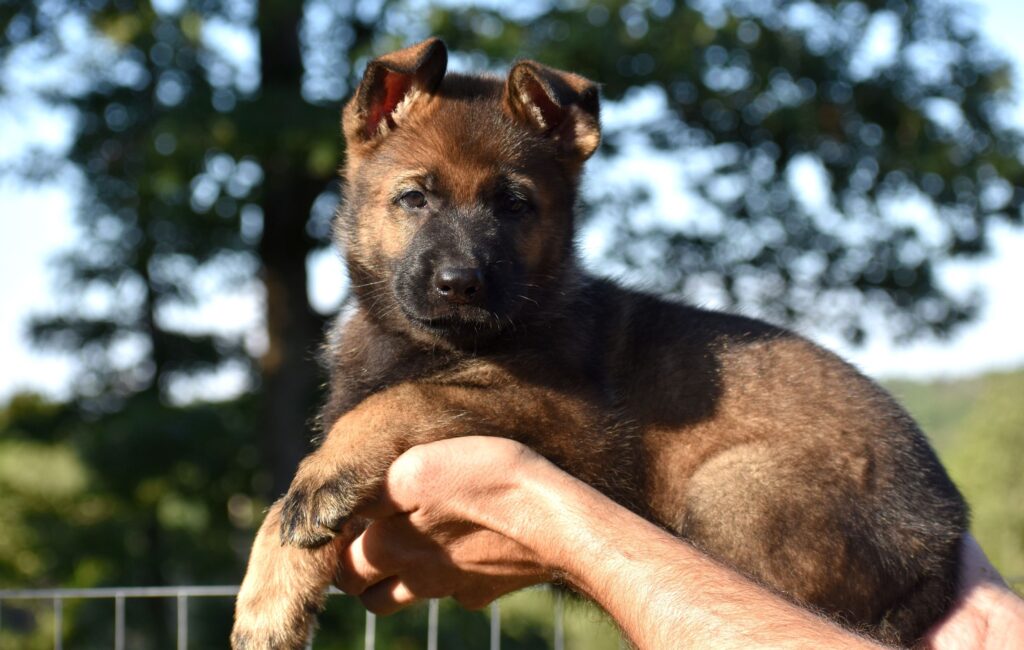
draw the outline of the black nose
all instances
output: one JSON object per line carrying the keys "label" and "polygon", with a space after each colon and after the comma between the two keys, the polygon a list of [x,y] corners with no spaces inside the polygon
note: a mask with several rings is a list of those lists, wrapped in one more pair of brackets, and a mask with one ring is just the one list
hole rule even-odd
{"label": "black nose", "polygon": [[485,296],[485,284],[482,270],[478,268],[466,268],[442,267],[434,273],[434,285],[437,292],[452,304],[478,304],[482,302]]}

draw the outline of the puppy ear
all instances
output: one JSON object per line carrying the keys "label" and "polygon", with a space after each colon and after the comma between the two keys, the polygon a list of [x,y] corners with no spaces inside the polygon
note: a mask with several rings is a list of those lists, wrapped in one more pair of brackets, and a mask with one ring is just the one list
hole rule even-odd
{"label": "puppy ear", "polygon": [[532,61],[520,61],[512,67],[505,85],[504,104],[513,117],[533,130],[557,141],[565,154],[579,162],[584,161],[594,153],[600,142],[599,108],[598,89],[597,85],[583,77],[571,73],[553,69]]}
{"label": "puppy ear", "polygon": [[343,129],[349,144],[367,142],[382,137],[397,127],[402,118],[415,103],[436,90],[444,76],[447,63],[447,48],[440,39],[432,38],[415,45],[377,58],[369,63],[354,98],[346,106],[343,116]]}

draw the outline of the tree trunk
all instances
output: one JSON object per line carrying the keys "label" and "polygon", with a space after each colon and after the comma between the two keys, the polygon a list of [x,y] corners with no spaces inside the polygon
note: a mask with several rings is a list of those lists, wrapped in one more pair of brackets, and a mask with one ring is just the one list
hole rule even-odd
{"label": "tree trunk", "polygon": [[[266,294],[267,351],[262,361],[265,465],[272,471],[272,496],[276,498],[287,489],[299,460],[308,452],[310,436],[309,422],[318,397],[319,371],[315,358],[316,347],[322,334],[324,320],[312,309],[308,299],[306,259],[316,244],[305,231],[312,203],[325,186],[324,179],[311,178],[304,162],[283,146],[278,149],[270,148],[261,162],[264,169],[262,203],[264,223],[259,251]],[[282,96],[300,103],[302,68],[298,29],[303,3],[284,0],[262,2],[259,19],[262,86],[262,101],[275,101]]]}
{"label": "tree trunk", "polygon": [[281,186],[273,190],[268,186],[264,200],[264,233],[260,248],[266,297],[268,347],[262,363],[265,449],[273,480],[272,493],[275,497],[286,490],[298,462],[307,451],[310,432],[308,425],[318,394],[319,372],[315,359],[316,346],[322,333],[323,320],[310,307],[307,295],[306,258],[313,244],[305,234],[305,218],[313,199]]}

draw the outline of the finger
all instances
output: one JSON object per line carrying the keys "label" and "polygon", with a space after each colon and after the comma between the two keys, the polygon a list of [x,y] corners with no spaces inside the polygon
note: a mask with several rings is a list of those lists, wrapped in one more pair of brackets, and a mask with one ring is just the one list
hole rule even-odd
{"label": "finger", "polygon": [[402,548],[408,527],[405,522],[397,521],[405,518],[400,515],[395,517],[373,522],[369,527],[341,552],[339,571],[335,581],[338,588],[350,595],[360,595],[369,587],[387,578],[397,574],[401,563],[399,559],[403,556]]}
{"label": "finger", "polygon": [[396,515],[384,519],[373,521],[360,536],[342,551],[337,585],[348,594],[356,595],[384,579],[401,573],[411,566],[421,565],[431,560],[423,558],[437,548],[410,521],[410,515]]}
{"label": "finger", "polygon": [[960,580],[961,591],[983,584],[991,583],[999,586],[1006,587],[1005,581],[988,559],[978,542],[971,534],[966,534],[961,543]]}
{"label": "finger", "polygon": [[408,587],[399,577],[393,576],[369,588],[360,596],[360,600],[368,610],[378,615],[388,615],[398,611],[421,600]]}
{"label": "finger", "polygon": [[474,587],[472,586],[452,593],[451,596],[457,603],[465,609],[472,611],[480,610],[491,604],[495,600],[502,594],[487,588]]}
{"label": "finger", "polygon": [[404,506],[396,499],[389,488],[389,484],[386,479],[373,498],[363,503],[353,511],[355,515],[375,520],[379,520],[398,515],[402,515],[414,509],[408,506]]}

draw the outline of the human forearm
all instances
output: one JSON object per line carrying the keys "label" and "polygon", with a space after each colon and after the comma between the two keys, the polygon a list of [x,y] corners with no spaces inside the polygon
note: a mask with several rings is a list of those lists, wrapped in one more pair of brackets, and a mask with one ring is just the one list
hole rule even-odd
{"label": "human forearm", "polygon": [[525,470],[519,494],[524,506],[513,520],[518,541],[533,550],[547,566],[603,607],[620,625],[633,642],[642,650],[681,647],[747,648],[752,647],[826,647],[869,648],[875,646],[795,606],[702,555],[691,546],[615,504],[594,489],[542,462]]}

